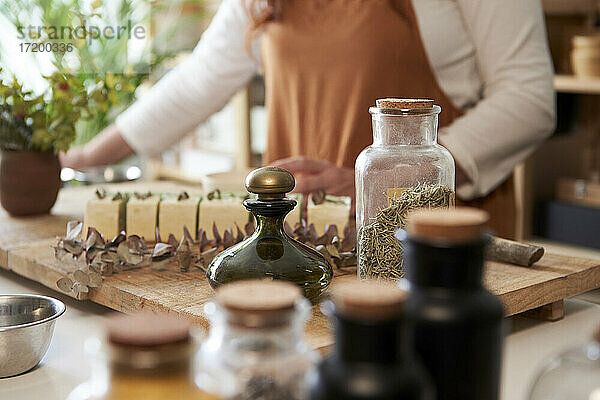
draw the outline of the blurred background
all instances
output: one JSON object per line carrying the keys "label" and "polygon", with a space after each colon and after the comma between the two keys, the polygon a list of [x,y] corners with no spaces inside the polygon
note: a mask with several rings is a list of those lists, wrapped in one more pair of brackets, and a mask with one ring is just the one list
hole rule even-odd
{"label": "blurred background", "polygon": [[[166,72],[188,57],[219,5],[220,0],[94,0],[0,0],[0,60],[3,69],[15,74],[34,90],[43,90],[42,75],[51,73],[53,68],[64,67],[89,75],[91,85],[101,85],[103,97],[99,98],[93,118],[78,122],[76,144],[84,144],[110,124],[121,111],[146,92]],[[556,72],[555,85],[557,93],[558,121],[556,131],[515,173],[519,204],[520,238],[544,238],[600,249],[600,0],[543,0],[550,44]],[[211,186],[213,179],[231,182],[231,186],[222,189],[242,189],[243,178],[249,169],[260,165],[266,142],[266,111],[264,105],[264,85],[260,76],[256,76],[225,108],[200,125],[181,142],[155,159],[131,158],[114,168],[86,171],[63,170],[62,177],[66,184],[84,184],[88,182],[135,179],[168,179]],[[147,27],[151,35],[144,41],[111,40],[88,43],[74,43],[76,51],[63,56],[50,53],[34,55],[27,65],[13,62],[9,49],[15,48],[16,26],[33,23],[58,26],[76,25],[82,19],[100,24],[133,22]]]}

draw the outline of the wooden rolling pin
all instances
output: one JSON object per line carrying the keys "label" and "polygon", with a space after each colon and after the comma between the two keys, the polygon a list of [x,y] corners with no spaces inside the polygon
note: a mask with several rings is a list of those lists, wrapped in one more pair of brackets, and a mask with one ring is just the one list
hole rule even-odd
{"label": "wooden rolling pin", "polygon": [[544,253],[544,247],[533,245],[513,241],[493,236],[488,246],[486,256],[487,260],[514,264],[520,266],[529,267],[539,260],[540,260]]}

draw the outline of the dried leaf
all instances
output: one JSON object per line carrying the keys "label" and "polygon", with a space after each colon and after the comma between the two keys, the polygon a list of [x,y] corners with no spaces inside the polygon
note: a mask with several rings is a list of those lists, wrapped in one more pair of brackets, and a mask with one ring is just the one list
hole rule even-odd
{"label": "dried leaf", "polygon": [[341,268],[351,266],[356,266],[357,264],[356,252],[344,252],[340,254],[340,259],[338,259],[334,260],[335,264],[338,268]]}
{"label": "dried leaf", "polygon": [[216,224],[216,222],[213,222],[212,230],[214,239],[215,241],[217,246],[221,244],[222,243],[222,239],[218,231]]}
{"label": "dried leaf", "polygon": [[230,230],[225,230],[223,238],[223,245],[224,249],[226,249],[230,247],[234,244],[234,240],[232,231]]}
{"label": "dried leaf", "polygon": [[342,244],[341,247],[342,251],[346,252],[351,251],[356,248],[356,228],[355,224],[349,223],[344,229],[344,236],[342,240]]}
{"label": "dried leaf", "polygon": [[204,263],[204,265],[208,266],[216,256],[219,252],[217,248],[214,248],[204,252],[200,255],[200,257]]}
{"label": "dried leaf", "polygon": [[193,261],[193,257],[189,241],[183,238],[176,252],[176,260],[181,272],[187,272],[189,269]]}
{"label": "dried leaf", "polygon": [[89,291],[88,287],[78,282],[75,282],[72,287],[72,291],[74,295],[77,299],[82,299],[86,297],[85,295],[90,292]]}
{"label": "dried leaf", "polygon": [[113,274],[114,270],[114,263],[102,263],[100,267],[100,274],[103,276],[109,276]]}
{"label": "dried leaf", "polygon": [[124,195],[120,192],[118,192],[114,194],[111,200],[114,201],[122,200],[124,199]]}
{"label": "dried leaf", "polygon": [[212,243],[208,240],[206,231],[200,228],[199,233],[199,252],[201,253],[206,250],[213,247]]}
{"label": "dried leaf", "polygon": [[333,244],[327,244],[325,247],[330,256],[334,258],[338,258],[339,260],[340,256],[338,250]]}
{"label": "dried leaf", "polygon": [[190,198],[189,194],[185,191],[182,191],[179,195],[178,197],[178,201],[186,200]]}
{"label": "dried leaf", "polygon": [[155,258],[163,257],[172,253],[173,248],[171,245],[163,243],[157,243],[154,248],[153,250],[152,257]]}
{"label": "dried leaf", "polygon": [[66,237],[64,237],[68,240],[77,240],[80,236],[82,232],[83,226],[83,222],[79,221],[69,221],[67,224],[67,230]]}
{"label": "dried leaf", "polygon": [[117,263],[119,260],[119,258],[115,251],[105,251],[101,253],[100,254],[100,259],[102,262],[109,263]]}
{"label": "dried leaf", "polygon": [[74,280],[79,283],[83,285],[88,285],[90,281],[88,273],[80,269],[74,271],[73,276]]}
{"label": "dried leaf", "polygon": [[93,247],[86,251],[85,259],[86,257],[86,264],[90,265],[96,257],[99,252],[102,251],[102,250],[96,247]]}
{"label": "dried leaf", "polygon": [[185,238],[189,242],[190,247],[195,241],[188,229],[187,226],[184,225],[183,230],[183,238]]}
{"label": "dried leaf", "polygon": [[284,223],[284,231],[287,235],[292,237],[294,236],[294,232],[292,228],[286,220]]}
{"label": "dried leaf", "polygon": [[100,187],[96,189],[95,193],[98,199],[104,199],[106,196],[106,190],[102,187]]}
{"label": "dried leaf", "polygon": [[334,236],[331,242],[332,245],[335,246],[338,251],[340,250],[340,241],[338,236]]}
{"label": "dried leaf", "polygon": [[221,192],[218,188],[212,191],[207,194],[207,199],[209,200],[218,199],[222,199]]}
{"label": "dried leaf", "polygon": [[141,254],[137,254],[129,253],[127,260],[127,263],[132,266],[139,267],[140,267],[140,265],[143,261],[144,260],[144,256]]}
{"label": "dried leaf", "polygon": [[255,231],[256,229],[255,225],[253,221],[249,221],[245,226],[244,229],[247,237],[251,236]]}
{"label": "dried leaf", "polygon": [[82,242],[74,240],[70,240],[64,239],[62,241],[62,245],[65,250],[69,253],[73,255],[74,258],[78,258],[83,252],[84,250],[84,246]]}
{"label": "dried leaf", "polygon": [[121,262],[127,262],[127,260],[129,253],[129,248],[126,242],[125,243],[124,241],[119,244],[117,248],[117,252],[118,260]]}
{"label": "dried leaf", "polygon": [[120,244],[126,240],[126,236],[125,232],[121,232],[110,241],[106,247],[112,247],[117,248]]}
{"label": "dried leaf", "polygon": [[57,245],[52,247],[54,251],[54,255],[57,260],[62,261],[64,258],[68,253],[61,245]]}
{"label": "dried leaf", "polygon": [[67,293],[71,292],[73,286],[73,282],[70,278],[66,277],[62,277],[64,278],[60,278],[57,282],[57,287],[62,291]]}
{"label": "dried leaf", "polygon": [[152,197],[152,195],[151,191],[149,191],[145,193],[134,192],[133,194],[136,199],[141,200],[145,200],[151,197]]}
{"label": "dried leaf", "polygon": [[103,279],[101,275],[98,273],[93,271],[88,274],[89,278],[89,287],[96,288],[100,287],[102,283]]}
{"label": "dried leaf", "polygon": [[178,244],[178,242],[175,236],[171,233],[168,238],[167,243],[173,247],[173,248],[177,248]]}
{"label": "dried leaf", "polygon": [[150,255],[146,255],[142,256],[142,261],[137,264],[136,266],[142,268],[150,266],[152,263],[152,259]]}
{"label": "dried leaf", "polygon": [[90,248],[95,247],[104,247],[105,243],[101,235],[96,229],[92,227],[88,227],[87,235],[87,239],[85,243],[85,249],[87,252]]}
{"label": "dried leaf", "polygon": [[140,254],[144,252],[144,246],[142,242],[142,238],[137,235],[132,235],[127,238],[126,242],[130,252],[138,254]]}
{"label": "dried leaf", "polygon": [[325,202],[326,194],[326,192],[322,190],[320,191],[315,193],[311,193],[311,199],[314,205],[319,205]]}
{"label": "dried leaf", "polygon": [[245,239],[244,235],[241,230],[239,226],[235,222],[236,230],[236,235],[235,242],[236,244],[241,242]]}
{"label": "dried leaf", "polygon": [[310,224],[310,225],[306,233],[305,241],[308,242],[314,243],[317,239],[318,237],[314,224]]}

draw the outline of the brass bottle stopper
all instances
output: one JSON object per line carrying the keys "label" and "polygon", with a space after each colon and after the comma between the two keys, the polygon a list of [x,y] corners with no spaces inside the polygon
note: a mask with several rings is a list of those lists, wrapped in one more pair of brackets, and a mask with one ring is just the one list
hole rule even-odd
{"label": "brass bottle stopper", "polygon": [[257,194],[259,200],[270,201],[283,199],[287,193],[292,191],[295,186],[295,180],[293,176],[289,171],[275,167],[269,166],[267,167],[259,168],[249,173],[245,181],[245,186],[249,193]]}

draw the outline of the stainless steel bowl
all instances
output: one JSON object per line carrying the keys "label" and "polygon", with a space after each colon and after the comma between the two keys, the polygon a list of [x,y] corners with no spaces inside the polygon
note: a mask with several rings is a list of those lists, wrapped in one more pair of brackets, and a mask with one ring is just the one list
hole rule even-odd
{"label": "stainless steel bowl", "polygon": [[0,378],[3,378],[20,374],[32,369],[41,361],[49,346],[52,336],[56,319],[65,312],[65,305],[61,301],[49,297],[34,295],[0,295]]}

